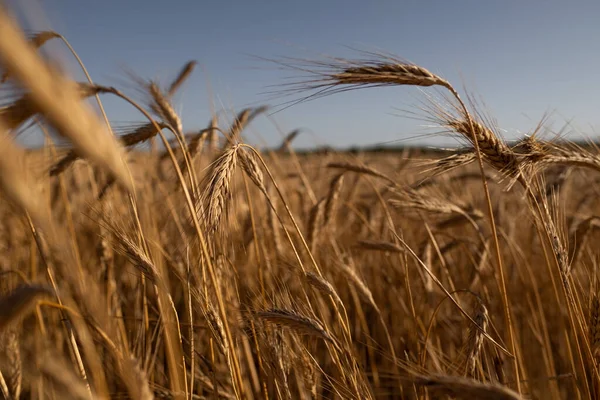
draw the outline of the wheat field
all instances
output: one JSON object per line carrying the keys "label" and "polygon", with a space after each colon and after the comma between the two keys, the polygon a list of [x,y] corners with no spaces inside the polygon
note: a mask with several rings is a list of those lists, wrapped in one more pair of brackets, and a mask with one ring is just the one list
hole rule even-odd
{"label": "wheat field", "polygon": [[[56,31],[25,35],[5,11],[0,11],[0,53],[2,104],[0,111],[0,275],[0,391],[6,399],[494,399],[594,399],[600,396],[600,312],[597,239],[600,223],[597,185],[600,158],[597,146],[547,137],[543,124],[517,142],[506,143],[492,124],[447,81],[426,69],[383,55],[363,61],[333,59],[322,61],[285,60],[281,65],[310,74],[283,91],[334,95],[348,89],[383,86],[417,86],[442,95],[424,108],[425,118],[466,143],[463,149],[436,151],[413,148],[395,151],[295,152],[292,144],[299,131],[293,131],[278,148],[255,148],[244,141],[244,129],[269,110],[265,107],[247,108],[230,118],[213,118],[201,132],[187,131],[171,100],[195,68],[190,61],[171,82],[136,81],[146,100],[140,103],[120,89],[92,82],[73,82],[37,51],[49,40],[69,42]],[[139,125],[115,134],[102,107],[103,96],[115,96],[139,113]],[[47,137],[42,149],[24,149],[13,136],[26,125],[35,126]],[[56,137],[70,146],[55,146]],[[150,151],[137,146],[150,141]]]}

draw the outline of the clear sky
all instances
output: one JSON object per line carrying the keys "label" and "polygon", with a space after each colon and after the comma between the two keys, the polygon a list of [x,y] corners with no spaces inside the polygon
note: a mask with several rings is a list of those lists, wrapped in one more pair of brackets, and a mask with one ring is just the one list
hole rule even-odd
{"label": "clear sky", "polygon": [[[211,101],[231,119],[234,111],[250,105],[269,104],[276,106],[287,99],[272,100],[263,93],[295,74],[277,70],[275,65],[252,57],[278,58],[286,56],[312,59],[322,54],[352,58],[362,56],[348,47],[371,51],[380,49],[426,67],[483,100],[486,113],[497,120],[509,140],[532,129],[548,111],[556,131],[568,122],[575,136],[593,136],[600,125],[600,51],[600,2],[530,1],[390,1],[360,0],[253,1],[55,0],[8,0],[9,5],[25,8],[26,28],[35,30],[54,29],[66,36],[83,60],[96,82],[112,85],[127,83],[126,70],[132,70],[142,77],[159,79],[166,84],[188,60],[197,60],[201,66],[175,99],[175,106],[181,112],[186,130],[204,127],[210,119]],[[410,119],[401,111],[415,106],[424,96],[416,89],[398,87],[347,92],[296,105],[273,115],[284,132],[297,128],[306,128],[295,144],[301,147],[320,145],[347,147],[354,145],[374,145],[391,141],[401,144],[453,144],[437,136],[411,139],[433,131],[422,122]],[[273,145],[280,142],[281,135],[264,116],[255,122],[247,135],[248,141]],[[142,122],[143,118],[123,103],[107,99],[105,104],[111,120],[118,124]],[[67,53],[57,44],[49,49],[59,51],[68,60]],[[83,78],[73,64],[70,69],[78,79]]]}

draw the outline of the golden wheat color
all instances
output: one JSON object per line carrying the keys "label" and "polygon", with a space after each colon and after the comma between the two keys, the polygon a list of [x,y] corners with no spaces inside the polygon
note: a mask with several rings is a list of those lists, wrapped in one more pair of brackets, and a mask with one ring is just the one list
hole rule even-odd
{"label": "golden wheat color", "polygon": [[[452,84],[431,70],[389,56],[370,54],[370,60],[287,61],[279,64],[310,75],[290,88],[292,93],[317,90],[313,98],[357,88],[385,86],[416,86],[451,93],[449,101],[431,102],[424,117],[466,144],[466,148],[441,152],[428,149],[300,152],[291,144],[300,131],[282,132],[283,144],[273,148],[247,145],[248,129],[268,111],[266,106],[246,108],[234,114],[216,110],[205,129],[186,130],[188,122],[178,114],[177,94],[195,71],[196,61],[188,61],[170,81],[135,79],[144,99],[139,103],[117,88],[94,83],[82,64],[88,83],[74,83],[37,51],[54,37],[71,47],[63,36],[50,30],[26,37],[3,9],[0,13],[0,85],[8,100],[0,110],[0,391],[6,399],[419,399],[597,399],[600,395],[600,308],[598,171],[600,157],[596,144],[543,139],[544,125],[515,145],[505,142],[475,107],[467,107]],[[117,130],[98,96],[113,96],[140,119]],[[42,149],[26,149],[17,144],[16,131],[34,124],[48,135]],[[102,123],[84,101],[94,95],[107,124]],[[51,130],[68,139],[68,150],[53,145]],[[151,140],[150,152],[141,144]]]}

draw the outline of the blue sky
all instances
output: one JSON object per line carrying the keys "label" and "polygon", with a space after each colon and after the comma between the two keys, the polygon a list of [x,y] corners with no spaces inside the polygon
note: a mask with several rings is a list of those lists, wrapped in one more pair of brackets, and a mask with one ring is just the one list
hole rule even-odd
{"label": "blue sky", "polygon": [[[252,57],[279,58],[284,56],[314,59],[323,54],[353,58],[362,56],[349,48],[386,51],[423,66],[444,77],[482,100],[485,113],[497,120],[508,140],[530,131],[547,112],[556,131],[568,122],[575,138],[594,135],[600,124],[600,75],[598,50],[600,2],[446,1],[241,1],[172,1],[134,0],[74,1],[8,0],[9,5],[19,5],[24,26],[32,30],[54,29],[66,36],[83,60],[96,82],[133,88],[125,72],[129,69],[146,78],[156,78],[167,84],[187,60],[197,60],[200,66],[175,99],[175,107],[181,112],[186,130],[203,128],[210,118],[211,104],[225,111],[224,120],[231,120],[235,111],[247,106],[267,103],[276,106],[288,99],[272,99],[263,93],[272,85],[282,84],[295,73],[279,71],[274,64]],[[273,115],[282,131],[305,128],[295,144],[300,147],[323,145],[342,147],[383,143],[449,145],[457,142],[432,135],[425,122],[407,118],[404,110],[413,108],[425,96],[415,88],[396,87],[352,91],[299,104]],[[247,141],[274,145],[280,142],[281,134],[267,118],[257,119],[247,133]],[[121,102],[105,97],[105,105],[112,121],[117,125],[143,121],[142,117]],[[56,42],[47,49],[60,55],[78,80],[83,78],[63,48]]]}

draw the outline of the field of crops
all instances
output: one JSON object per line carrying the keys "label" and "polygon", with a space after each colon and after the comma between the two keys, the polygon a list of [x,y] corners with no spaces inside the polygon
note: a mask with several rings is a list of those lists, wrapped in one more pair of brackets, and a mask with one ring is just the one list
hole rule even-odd
{"label": "field of crops", "polygon": [[[0,391],[5,399],[200,399],[204,398],[277,399],[594,399],[600,396],[600,301],[598,297],[598,177],[600,156],[594,143],[578,144],[557,139],[542,125],[516,143],[505,143],[492,125],[449,82],[426,69],[383,56],[365,61],[328,60],[287,66],[310,74],[291,89],[334,95],[349,88],[416,85],[439,96],[428,100],[424,118],[465,142],[463,150],[433,152],[415,148],[384,152],[294,152],[295,130],[276,148],[255,148],[244,141],[244,130],[269,110],[262,106],[213,118],[201,132],[188,132],[171,101],[195,67],[190,61],[172,81],[136,81],[146,100],[138,103],[118,88],[69,80],[38,52],[48,40],[69,42],[55,31],[25,36],[6,13],[0,11],[0,65],[2,70],[0,121],[0,274]],[[100,103],[105,96],[116,96],[139,113],[139,124],[125,132],[114,133]],[[13,135],[28,124],[46,135],[46,146],[35,150],[21,148]],[[141,150],[139,144],[151,142],[151,151]],[[53,145],[57,136],[70,147]],[[91,104],[99,104],[100,114],[92,112]]]}

